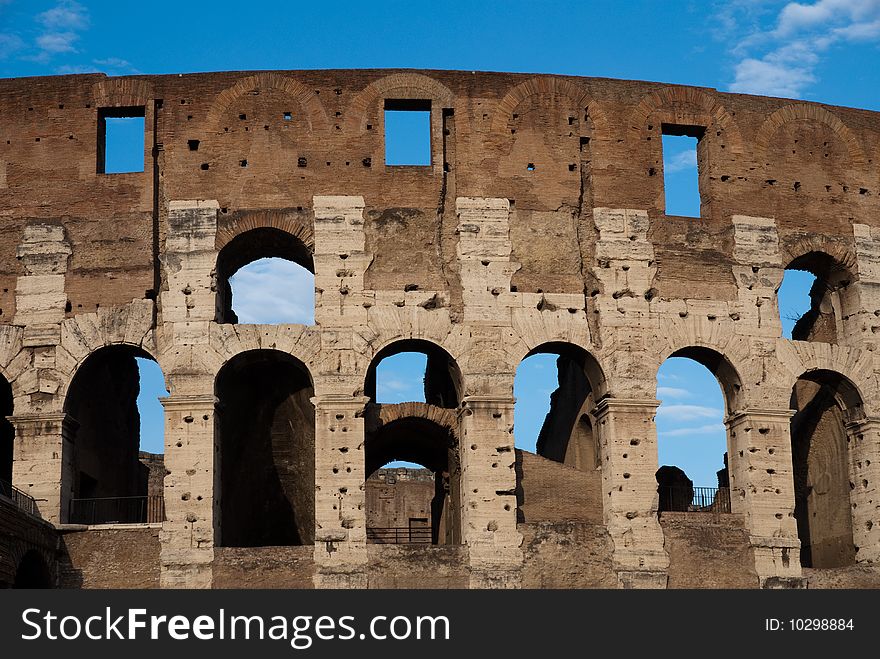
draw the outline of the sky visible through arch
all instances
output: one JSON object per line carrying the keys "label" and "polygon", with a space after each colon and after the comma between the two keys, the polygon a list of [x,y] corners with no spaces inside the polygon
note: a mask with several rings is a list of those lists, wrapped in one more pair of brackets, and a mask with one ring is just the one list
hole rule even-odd
{"label": "sky visible through arch", "polygon": [[[96,72],[118,75],[234,70],[341,68],[405,68],[509,71],[624,78],[713,87],[723,91],[790,97],[880,111],[877,91],[880,87],[880,0],[807,0],[801,3],[767,0],[600,1],[589,3],[519,1],[477,3],[449,0],[441,4],[427,0],[318,3],[292,2],[171,2],[166,0],[138,3],[113,0],[0,0],[0,77]],[[658,374],[660,464],[679,464],[698,485],[713,486],[724,449],[721,390],[706,369],[684,359],[667,360]],[[268,260],[239,273],[233,281],[235,308],[244,321],[309,321],[310,306],[295,301],[313,296],[313,281],[281,260]],[[515,433],[518,446],[532,448],[555,383],[554,357],[537,355],[522,364],[517,374]],[[685,216],[694,214],[695,158],[669,145],[665,178],[671,204]],[[400,398],[422,390],[418,364],[401,355],[380,373],[379,397]],[[790,336],[792,321],[807,309],[810,276],[790,272],[779,295],[784,331]],[[141,405],[144,450],[161,451],[161,407]],[[124,147],[141,136],[120,138],[120,153],[108,153],[108,172],[138,167],[143,151],[127,161]],[[155,364],[142,369],[142,401],[164,394],[164,384]],[[259,275],[272,281],[269,289],[254,283]]]}

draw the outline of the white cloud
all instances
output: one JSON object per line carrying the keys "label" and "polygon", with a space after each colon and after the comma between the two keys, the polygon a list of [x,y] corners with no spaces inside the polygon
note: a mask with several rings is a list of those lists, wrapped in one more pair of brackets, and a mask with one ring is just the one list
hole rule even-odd
{"label": "white cloud", "polygon": [[275,258],[258,260],[239,270],[230,280],[233,291],[233,308],[237,315],[240,323],[258,323],[262,324],[291,323],[314,324],[314,276],[303,268],[291,262]]}
{"label": "white cloud", "polygon": [[48,30],[82,30],[88,27],[89,19],[87,10],[80,4],[73,0],[61,0],[56,6],[38,15],[36,20]]}
{"label": "white cloud", "polygon": [[45,63],[55,56],[61,54],[78,52],[75,46],[80,37],[80,33],[89,27],[89,17],[86,8],[73,0],[61,0],[53,7],[37,15],[35,19],[43,31],[35,38],[36,54],[27,58],[32,60]]}
{"label": "white cloud", "polygon": [[693,427],[687,427],[675,428],[671,430],[659,431],[658,435],[662,437],[681,437],[699,435],[707,435],[721,433],[725,433],[726,429],[723,423],[718,423],[714,424],[710,424]]}
{"label": "white cloud", "polygon": [[687,170],[696,170],[697,166],[697,157],[696,150],[689,149],[673,155],[664,164],[665,173],[674,173]]}
{"label": "white cloud", "polygon": [[53,54],[69,52],[77,52],[73,45],[79,38],[77,34],[73,32],[51,32],[40,35],[36,40],[36,43],[39,48],[46,53]]}
{"label": "white cloud", "polygon": [[[731,51],[741,59],[734,65],[734,79],[729,88],[734,92],[795,97],[801,96],[807,88],[817,80],[815,72],[823,57],[832,47],[849,43],[880,41],[880,0],[818,0],[812,3],[789,2],[778,12],[773,29],[753,29]],[[726,25],[732,14],[724,11]]]}
{"label": "white cloud", "polygon": [[683,388],[663,386],[657,386],[657,398],[664,399],[670,398],[675,399],[686,398],[690,398],[694,395],[693,392]]}
{"label": "white cloud", "polygon": [[719,418],[723,416],[723,411],[713,407],[699,405],[681,404],[661,404],[657,411],[657,418],[672,422],[690,421],[709,418]]}

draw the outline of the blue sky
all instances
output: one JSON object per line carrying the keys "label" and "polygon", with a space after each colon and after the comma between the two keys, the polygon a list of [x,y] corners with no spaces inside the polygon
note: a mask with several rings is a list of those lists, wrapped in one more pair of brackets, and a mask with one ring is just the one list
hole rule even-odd
{"label": "blue sky", "polygon": [[[114,75],[228,70],[393,67],[537,72],[661,81],[710,87],[725,91],[782,96],[880,110],[877,91],[880,87],[880,0],[810,0],[803,2],[741,0],[554,2],[462,2],[458,0],[390,2],[246,2],[121,2],[117,0],[0,0],[0,77],[101,71]],[[698,485],[713,486],[724,449],[723,402],[717,382],[704,368],[676,358],[664,364],[658,376],[660,463],[681,465]],[[292,265],[262,260],[239,272],[233,280],[235,309],[243,321],[311,321],[312,276]],[[554,358],[538,355],[524,362],[517,374],[516,440],[519,447],[533,447],[555,379]],[[693,192],[695,164],[688,148],[665,144],[669,212],[696,216]],[[394,401],[419,398],[423,367],[417,359],[401,356],[379,368],[379,398]],[[806,310],[810,277],[791,273],[780,291],[781,314],[789,336],[794,319]],[[143,409],[145,449],[161,449],[161,415]],[[161,381],[154,370],[144,374],[143,400],[161,394]],[[271,287],[256,285],[259,277],[271,278]]]}

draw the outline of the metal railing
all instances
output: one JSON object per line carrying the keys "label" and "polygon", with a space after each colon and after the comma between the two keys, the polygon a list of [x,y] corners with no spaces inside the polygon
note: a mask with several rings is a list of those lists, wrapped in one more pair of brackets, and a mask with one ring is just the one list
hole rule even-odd
{"label": "metal railing", "polygon": [[4,480],[0,479],[0,496],[5,498],[11,500],[14,505],[25,512],[34,516],[40,517],[36,501],[34,498],[15,487],[10,483]]}
{"label": "metal railing", "polygon": [[164,498],[161,494],[150,496],[116,497],[103,498],[71,499],[69,507],[68,523],[85,525],[109,524],[159,523],[165,520]]}
{"label": "metal railing", "polygon": [[729,513],[731,509],[729,488],[692,487],[680,486],[662,486],[658,488],[660,512],[702,512]]}
{"label": "metal railing", "polygon": [[380,544],[432,544],[432,528],[422,527],[367,527],[367,541],[371,543]]}

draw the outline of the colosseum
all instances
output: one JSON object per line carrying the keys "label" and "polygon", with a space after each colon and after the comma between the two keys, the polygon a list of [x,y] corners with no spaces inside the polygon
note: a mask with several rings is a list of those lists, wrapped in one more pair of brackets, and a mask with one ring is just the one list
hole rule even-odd
{"label": "colosseum", "polygon": [[[656,83],[547,75],[409,70],[337,70],[108,77],[100,74],[0,80],[0,402],[5,420],[0,441],[0,586],[162,588],[789,588],[880,587],[880,328],[880,115],[869,111]],[[658,485],[657,370],[672,355],[692,358],[713,371],[724,393],[728,465],[711,502],[678,501]],[[233,313],[230,277],[245,265],[266,257],[288,259],[315,273],[314,324],[244,324]],[[526,356],[556,354],[559,381],[534,454],[513,446],[514,374]],[[661,144],[664,134],[697,138],[699,218],[666,214]],[[136,357],[155,360],[165,376],[163,455],[138,452]],[[416,167],[385,164],[385,115],[388,110],[429,112],[430,163]],[[425,401],[384,404],[376,401],[376,365],[401,351],[426,354]],[[105,172],[107,120],[143,117],[143,172]],[[786,269],[807,270],[818,279],[792,341],[782,336],[777,292]],[[377,502],[418,523],[419,542],[371,536]],[[138,501],[137,512],[94,515],[96,501]],[[376,470],[394,460],[415,461],[429,471]]]}

